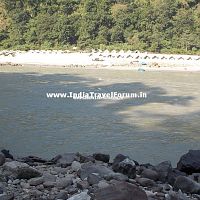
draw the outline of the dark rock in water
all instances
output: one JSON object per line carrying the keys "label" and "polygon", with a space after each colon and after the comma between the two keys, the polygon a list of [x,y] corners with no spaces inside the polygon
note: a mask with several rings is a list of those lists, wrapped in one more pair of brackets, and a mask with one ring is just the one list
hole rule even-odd
{"label": "dark rock in water", "polygon": [[89,176],[91,174],[95,173],[99,175],[100,177],[104,177],[104,176],[109,174],[114,172],[110,169],[102,165],[90,164],[83,164],[82,167],[83,168],[78,171],[78,174],[82,180],[83,180]]}
{"label": "dark rock in water", "polygon": [[73,153],[67,153],[65,154],[59,155],[52,159],[51,162],[56,163],[58,167],[59,166],[65,168],[69,166],[71,166],[71,165],[73,161],[77,161],[78,159],[78,158],[77,154]]}
{"label": "dark rock in water", "polygon": [[189,150],[189,152],[183,155],[180,159],[177,165],[177,167],[179,170],[184,172],[188,174],[197,173],[199,173],[200,171],[200,150]]}
{"label": "dark rock in water", "polygon": [[175,179],[179,176],[186,176],[186,173],[180,171],[176,169],[171,169],[173,170],[168,173],[167,182],[171,185],[173,186],[175,181],[177,180]]}
{"label": "dark rock in water", "polygon": [[93,173],[91,174],[89,174],[87,180],[90,186],[91,185],[97,184],[102,180],[104,179],[97,174]]}
{"label": "dark rock in water", "polygon": [[128,176],[130,178],[135,178],[136,176],[136,165],[134,161],[129,159],[128,157],[126,158],[122,155],[118,155],[114,160],[113,166],[112,167],[115,172],[118,172]]}
{"label": "dark rock in water", "polygon": [[147,196],[145,192],[143,190],[136,186],[125,182],[117,182],[116,184],[108,186],[109,187],[99,189],[94,192],[94,199],[97,200],[147,200]]}
{"label": "dark rock in water", "polygon": [[106,154],[98,153],[94,153],[96,154],[93,154],[94,159],[100,161],[107,163],[108,163],[110,159],[110,155]]}
{"label": "dark rock in water", "polygon": [[3,153],[0,153],[0,166],[2,166],[5,162],[5,157]]}
{"label": "dark rock in water", "polygon": [[187,177],[183,176],[179,176],[179,178],[178,176],[174,184],[174,188],[178,190],[180,189],[182,192],[194,194],[200,194],[200,184]]}
{"label": "dark rock in water", "polygon": [[165,182],[167,179],[168,175],[172,170],[172,166],[170,161],[165,161],[161,163],[156,166],[155,167],[156,172],[157,170],[158,175],[158,179],[163,182]]}
{"label": "dark rock in water", "polygon": [[34,156],[27,156],[29,157],[24,157],[19,159],[20,162],[23,162],[28,164],[32,166],[37,165],[34,163],[47,163],[47,160]]}
{"label": "dark rock in water", "polygon": [[41,176],[41,173],[37,170],[29,166],[28,164],[19,162],[17,161],[10,161],[12,162],[8,162],[3,165],[4,170],[11,174],[13,176],[18,179],[29,179]]}
{"label": "dark rock in water", "polygon": [[158,173],[156,171],[149,169],[144,169],[142,173],[141,174],[142,177],[144,178],[148,178],[154,180],[154,181],[158,180]]}
{"label": "dark rock in water", "polygon": [[9,152],[9,150],[4,149],[0,151],[4,154],[4,156],[7,158],[13,159],[13,157]]}

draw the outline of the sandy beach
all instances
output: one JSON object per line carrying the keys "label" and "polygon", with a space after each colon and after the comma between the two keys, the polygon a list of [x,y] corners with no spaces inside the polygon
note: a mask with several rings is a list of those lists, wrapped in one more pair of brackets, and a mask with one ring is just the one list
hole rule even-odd
{"label": "sandy beach", "polygon": [[80,68],[117,70],[128,70],[149,71],[200,71],[200,56],[184,55],[157,54],[147,53],[134,52],[128,51],[126,52],[122,51],[118,52],[114,51],[111,52],[107,51],[102,52],[102,51],[88,53],[84,52],[55,51],[29,51],[25,52],[21,51],[0,51],[0,61],[1,71],[4,71],[5,66],[10,66],[23,69],[23,66],[28,66],[32,68],[36,67],[41,69],[54,68],[61,70],[67,68]]}

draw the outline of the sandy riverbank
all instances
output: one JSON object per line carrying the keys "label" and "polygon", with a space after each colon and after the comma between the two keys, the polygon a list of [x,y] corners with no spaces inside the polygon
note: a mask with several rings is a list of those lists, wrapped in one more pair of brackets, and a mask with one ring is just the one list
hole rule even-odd
{"label": "sandy riverbank", "polygon": [[99,52],[87,53],[75,52],[53,51],[30,51],[26,52],[12,51],[0,51],[0,61],[1,71],[4,70],[5,66],[11,66],[10,69],[13,67],[18,68],[23,68],[24,66],[34,68],[36,67],[48,70],[50,68],[55,68],[59,70],[63,69],[72,68],[102,69],[121,70],[128,70],[151,71],[200,71],[200,56],[180,55],[172,55],[143,53],[125,52],[118,53],[110,52]]}

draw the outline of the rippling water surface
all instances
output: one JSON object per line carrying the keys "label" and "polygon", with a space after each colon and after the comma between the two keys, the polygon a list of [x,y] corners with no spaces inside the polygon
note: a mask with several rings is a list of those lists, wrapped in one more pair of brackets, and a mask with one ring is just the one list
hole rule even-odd
{"label": "rippling water surface", "polygon": [[[174,165],[177,161],[179,156],[191,149],[200,149],[200,74],[187,72],[176,73],[162,72],[144,72],[146,73],[126,71],[67,69],[59,73],[53,70],[48,73],[40,73],[28,71],[23,73],[0,73],[0,148],[5,148],[10,149],[15,155],[36,155],[49,158],[59,153],[66,152],[104,152],[109,153],[113,156],[118,153],[126,154],[141,162],[146,162],[157,163],[164,160],[171,160]],[[100,100],[78,101],[67,99],[46,99],[46,92],[70,92],[68,91],[77,92],[83,91],[106,92],[116,91],[121,92],[147,92],[149,98],[145,99],[128,99],[120,101],[106,100]]]}

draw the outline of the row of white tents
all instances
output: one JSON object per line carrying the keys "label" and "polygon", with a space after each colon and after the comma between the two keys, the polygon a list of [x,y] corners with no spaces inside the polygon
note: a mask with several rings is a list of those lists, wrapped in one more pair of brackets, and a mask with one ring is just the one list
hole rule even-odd
{"label": "row of white tents", "polygon": [[104,58],[115,58],[132,59],[136,59],[155,60],[177,60],[200,61],[200,56],[190,55],[184,55],[164,54],[160,54],[146,53],[148,52],[142,53],[138,51],[124,51],[122,50],[118,52],[114,50],[110,52],[107,50],[104,51],[99,51],[91,53],[90,55],[93,59],[93,60],[97,59],[96,60]]}

